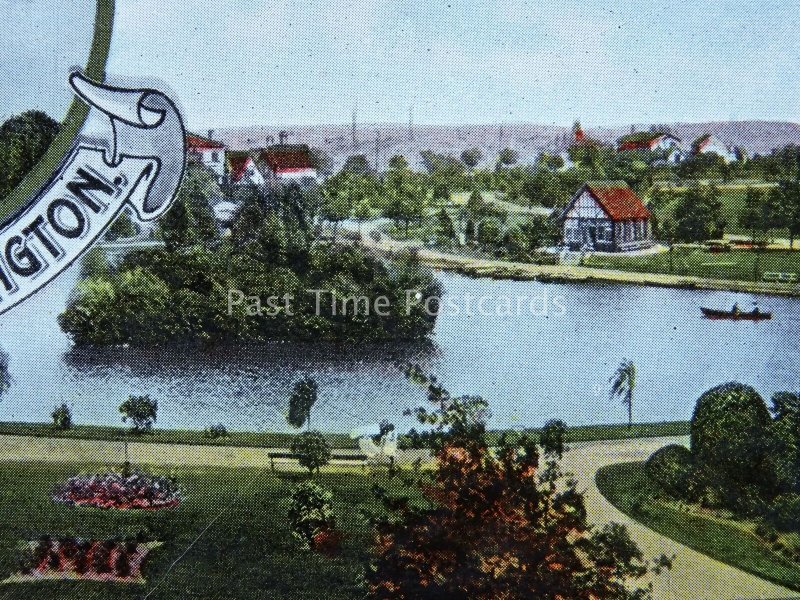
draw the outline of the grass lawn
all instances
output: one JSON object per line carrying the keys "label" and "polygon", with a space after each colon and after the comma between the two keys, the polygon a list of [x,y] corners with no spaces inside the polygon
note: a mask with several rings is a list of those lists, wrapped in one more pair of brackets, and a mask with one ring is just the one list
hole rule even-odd
{"label": "grass lawn", "polygon": [[800,252],[785,250],[769,250],[759,253],[747,250],[733,250],[729,252],[712,253],[699,248],[676,246],[673,251],[671,270],[669,252],[635,256],[590,256],[585,259],[585,266],[646,273],[659,273],[743,281],[754,281],[754,273],[758,271],[759,281],[764,272],[779,272],[800,273]]}
{"label": "grass lawn", "polygon": [[[0,597],[5,599],[64,598],[107,600],[142,598],[152,590],[151,599],[193,599],[254,598],[261,599],[314,598],[338,599],[364,597],[358,579],[367,558],[372,534],[359,511],[379,508],[369,491],[376,479],[355,471],[323,472],[318,481],[334,491],[334,507],[341,527],[347,534],[340,557],[329,558],[301,549],[289,532],[286,518],[289,494],[301,476],[248,469],[179,467],[172,471],[188,496],[178,509],[161,511],[112,511],[72,508],[52,502],[49,495],[54,486],[76,473],[103,469],[98,465],[59,463],[5,464],[0,472],[0,580],[15,572],[19,553],[16,547],[20,540],[36,539],[43,534],[103,539],[143,532],[165,544],[151,553],[143,569],[146,585],[107,584],[94,582],[44,582],[0,585]],[[220,514],[200,539],[186,552],[192,542]],[[168,572],[169,566],[185,552],[185,556]],[[152,472],[167,474],[162,466]],[[241,495],[231,507],[231,502],[241,489]]]}
{"label": "grass lawn", "polygon": [[679,503],[665,499],[644,472],[643,463],[624,463],[603,467],[596,475],[596,482],[601,492],[615,507],[653,530],[722,562],[794,590],[800,590],[800,564],[793,562],[771,549],[753,533],[753,524],[704,514],[695,509],[683,508]]}
{"label": "grass lawn", "polygon": [[[288,448],[296,434],[290,433],[260,432],[230,432],[226,438],[207,438],[202,431],[184,430],[155,429],[149,434],[130,436],[124,427],[77,425],[68,430],[60,430],[47,423],[0,422],[0,435],[14,435],[40,437],[118,441],[125,437],[134,442],[225,446],[240,447]],[[565,438],[571,443],[580,442],[688,435],[689,423],[685,421],[635,424],[630,429],[624,424],[606,424],[569,427]],[[358,441],[343,433],[324,433],[333,449],[358,449]],[[491,431],[491,439],[498,439],[502,431]],[[528,429],[528,433],[536,435],[539,429]]]}

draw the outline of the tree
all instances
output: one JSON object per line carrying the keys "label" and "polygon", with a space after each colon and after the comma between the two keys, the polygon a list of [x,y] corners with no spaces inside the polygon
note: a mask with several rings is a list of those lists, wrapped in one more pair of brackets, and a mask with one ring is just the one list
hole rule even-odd
{"label": "tree", "polygon": [[390,169],[397,170],[404,170],[409,168],[409,165],[405,157],[401,155],[395,155],[390,158],[388,165]]}
{"label": "tree", "polygon": [[127,212],[122,211],[109,229],[106,235],[109,240],[113,241],[122,238],[127,238],[136,235],[137,230],[133,222]]}
{"label": "tree", "polygon": [[67,430],[71,428],[72,424],[72,416],[69,407],[63,402],[60,406],[55,407],[51,415],[54,427],[61,430]]}
{"label": "tree", "polygon": [[330,445],[322,434],[317,430],[303,432],[294,438],[291,444],[291,453],[298,456],[298,463],[303,467],[309,470],[309,474],[318,473],[321,467],[327,465],[330,461],[332,454]]}
{"label": "tree", "polygon": [[126,422],[130,421],[132,425],[132,432],[138,434],[150,431],[156,420],[158,404],[156,400],[151,399],[149,395],[139,396],[131,396],[118,407],[123,416],[121,421]]}
{"label": "tree", "polygon": [[499,152],[498,159],[500,163],[505,166],[510,166],[516,164],[519,159],[519,154],[516,150],[509,148],[505,148]]}
{"label": "tree", "polygon": [[490,208],[488,204],[484,199],[482,193],[475,188],[470,194],[466,203],[465,207],[468,213],[474,218],[479,219],[490,214]]}
{"label": "tree", "polygon": [[404,224],[406,239],[408,236],[409,225],[413,221],[419,221],[424,217],[426,202],[426,192],[422,188],[415,186],[408,186],[397,190],[390,190],[389,194],[390,198],[383,212],[383,216]]}
{"label": "tree", "polygon": [[782,225],[788,229],[790,240],[790,249],[793,249],[795,237],[800,236],[800,182],[788,180],[779,182],[778,187],[771,192],[776,197],[774,202],[778,207],[779,215],[779,219]]}
{"label": "tree", "polygon": [[718,189],[714,186],[708,186],[693,184],[684,194],[679,195],[675,210],[676,239],[685,242],[696,242],[722,238],[726,222],[722,215],[722,204],[720,200]]}
{"label": "tree", "polygon": [[366,175],[373,172],[365,155],[360,154],[358,155],[353,155],[347,158],[341,170],[341,172],[359,175]]}
{"label": "tree", "polygon": [[288,514],[289,522],[293,536],[299,540],[308,548],[313,548],[315,537],[325,530],[336,529],[336,519],[332,503],[333,494],[328,490],[311,481],[306,481],[299,484],[292,492]]}
{"label": "tree", "polygon": [[771,399],[771,411],[774,417],[772,428],[774,440],[773,454],[775,458],[778,483],[781,492],[800,493],[800,394],[789,392],[776,392]]}
{"label": "tree", "polygon": [[0,200],[8,195],[40,160],[52,143],[59,131],[60,125],[45,113],[41,111],[31,110],[10,118],[0,125],[0,163],[3,167],[0,173]]}
{"label": "tree", "polygon": [[623,359],[614,374],[609,380],[611,384],[610,398],[621,397],[623,405],[626,406],[628,414],[628,428],[632,428],[632,415],[636,382],[636,368],[633,362],[626,359]]}
{"label": "tree", "polygon": [[497,245],[500,241],[501,231],[499,222],[493,218],[488,218],[483,220],[478,224],[477,239],[478,243],[485,247],[489,247]]}
{"label": "tree", "polygon": [[755,242],[756,231],[764,231],[765,221],[765,203],[766,195],[763,190],[756,188],[748,187],[746,193],[744,205],[739,215],[739,225],[751,232],[751,240],[754,246]]}
{"label": "tree", "polygon": [[767,491],[774,487],[774,469],[771,463],[770,416],[764,401],[754,388],[739,383],[731,382],[712,388],[699,397],[690,422],[690,447],[694,462],[703,478],[720,496],[719,500],[731,508],[738,508],[741,500],[751,490]]}
{"label": "tree", "polygon": [[203,167],[194,163],[189,163],[175,201],[170,209],[159,221],[159,232],[167,248],[171,251],[183,250],[198,244],[208,244],[217,239],[218,234],[214,217],[208,204],[212,197],[221,195],[221,190],[210,173]]}
{"label": "tree", "polygon": [[565,442],[566,442],[567,425],[564,421],[557,419],[552,419],[547,421],[540,432],[539,443],[545,453],[561,459],[566,448]]}
{"label": "tree", "polygon": [[362,223],[370,219],[372,215],[372,211],[371,204],[368,199],[364,198],[356,204],[353,210],[353,216],[358,223],[359,233],[361,232],[361,227]]}
{"label": "tree", "polygon": [[430,409],[422,407],[415,412],[419,421],[430,427],[421,433],[411,431],[410,440],[415,445],[431,447],[435,460],[434,467],[405,482],[426,500],[422,504],[407,497],[392,496],[379,487],[375,492],[389,514],[373,519],[376,535],[373,560],[365,574],[371,599],[434,598],[491,600],[499,598],[510,600],[533,598],[545,600],[564,598],[586,600],[647,598],[646,589],[632,589],[628,581],[648,572],[640,549],[632,542],[624,526],[611,524],[589,530],[583,497],[572,480],[564,483],[553,454],[547,456],[547,466],[540,468],[540,451],[530,438],[505,436],[491,449],[486,434],[487,403],[475,396],[452,397],[448,392],[430,393],[439,387],[435,379],[424,376],[419,369],[410,368],[406,373],[428,391]]}
{"label": "tree", "polygon": [[482,152],[478,148],[474,147],[474,148],[467,149],[462,152],[461,157],[462,162],[466,165],[469,170],[473,170],[480,162],[482,160],[483,156]]}
{"label": "tree", "polygon": [[288,423],[294,427],[299,428],[305,424],[310,428],[311,409],[317,400],[318,394],[318,387],[316,382],[310,377],[306,377],[295,383],[292,393],[289,399],[289,411],[287,417]]}
{"label": "tree", "polygon": [[352,195],[349,190],[343,189],[337,190],[326,190],[321,211],[321,217],[325,220],[334,223],[333,239],[336,240],[339,221],[340,222],[347,219],[352,215],[353,209],[353,202]]}
{"label": "tree", "polygon": [[456,236],[454,225],[452,219],[444,208],[442,208],[437,215],[437,223],[436,232],[437,236],[445,240],[453,240]]}

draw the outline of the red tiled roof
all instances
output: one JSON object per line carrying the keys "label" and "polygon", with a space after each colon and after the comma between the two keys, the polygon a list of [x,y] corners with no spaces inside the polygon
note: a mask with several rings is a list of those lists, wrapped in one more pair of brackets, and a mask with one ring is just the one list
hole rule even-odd
{"label": "red tiled roof", "polygon": [[585,188],[598,202],[613,221],[619,221],[635,219],[649,219],[651,215],[650,211],[646,208],[641,200],[631,188],[623,182],[610,182],[606,183],[586,183]]}
{"label": "red tiled roof", "polygon": [[226,146],[221,142],[193,134],[187,134],[186,138],[188,150],[191,151],[214,149],[222,149]]}
{"label": "red tiled roof", "polygon": [[227,160],[232,182],[237,183],[243,178],[247,171],[248,166],[252,164],[252,159],[248,153],[227,152]]}
{"label": "red tiled roof", "polygon": [[700,152],[710,143],[712,138],[711,134],[705,134],[697,139],[693,144],[693,148],[695,152]]}
{"label": "red tiled roof", "polygon": [[313,169],[310,153],[307,146],[287,146],[285,147],[273,147],[263,150],[260,154],[260,158],[274,173],[287,172],[291,170]]}

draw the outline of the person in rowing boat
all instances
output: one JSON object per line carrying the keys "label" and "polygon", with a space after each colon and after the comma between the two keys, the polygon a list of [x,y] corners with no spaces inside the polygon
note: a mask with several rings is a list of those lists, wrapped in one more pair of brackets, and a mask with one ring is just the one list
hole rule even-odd
{"label": "person in rowing boat", "polygon": [[739,315],[740,313],[738,302],[734,304],[732,309],[731,312],[734,315]]}

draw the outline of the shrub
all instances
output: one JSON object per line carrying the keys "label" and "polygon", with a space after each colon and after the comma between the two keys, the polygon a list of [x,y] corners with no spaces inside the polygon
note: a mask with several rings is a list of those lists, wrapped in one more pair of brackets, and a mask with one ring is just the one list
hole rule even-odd
{"label": "shrub", "polygon": [[540,433],[539,440],[540,445],[546,455],[550,454],[556,456],[561,459],[565,450],[565,439],[567,431],[567,426],[562,420],[552,419],[546,422]]}
{"label": "shrub", "polygon": [[220,423],[221,424],[212,425],[205,429],[204,435],[208,438],[215,439],[229,436],[226,427]]}
{"label": "shrub", "polygon": [[131,396],[119,406],[119,410],[123,415],[122,420],[125,422],[131,421],[132,425],[132,431],[135,433],[141,433],[152,430],[152,424],[156,421],[157,411],[157,401],[150,398],[149,395],[141,396]]}
{"label": "shrub", "polygon": [[776,498],[767,510],[766,519],[770,524],[779,530],[800,532],[800,494],[786,494]]}
{"label": "shrub", "polygon": [[301,434],[294,438],[291,445],[291,452],[297,455],[299,464],[313,473],[316,469],[317,473],[321,467],[329,463],[332,455],[331,448],[324,436],[318,431],[308,431]]}
{"label": "shrub", "polygon": [[299,428],[305,424],[310,422],[311,414],[311,410],[317,399],[318,391],[318,387],[315,381],[310,378],[305,378],[300,380],[295,384],[289,400],[289,411],[287,417],[288,423],[294,427]]}
{"label": "shrub", "polygon": [[770,462],[771,435],[771,418],[763,399],[752,387],[737,383],[727,383],[707,391],[699,398],[692,417],[690,429],[691,451],[695,465],[707,484],[720,491],[724,502],[729,504],[736,499],[737,494],[747,486],[754,486],[768,495],[774,490],[774,468]]}
{"label": "shrub", "polygon": [[685,447],[674,443],[659,449],[650,456],[645,464],[645,469],[649,478],[667,493],[675,498],[688,499],[693,498],[692,472],[693,472],[691,452]]}
{"label": "shrub", "polygon": [[302,482],[292,493],[288,515],[292,534],[308,547],[313,547],[315,537],[323,531],[335,529],[336,521],[332,505],[332,493],[313,482]]}
{"label": "shrub", "polygon": [[62,430],[67,430],[71,428],[72,424],[72,416],[69,408],[64,402],[61,405],[56,407],[51,414],[53,422],[55,428]]}

